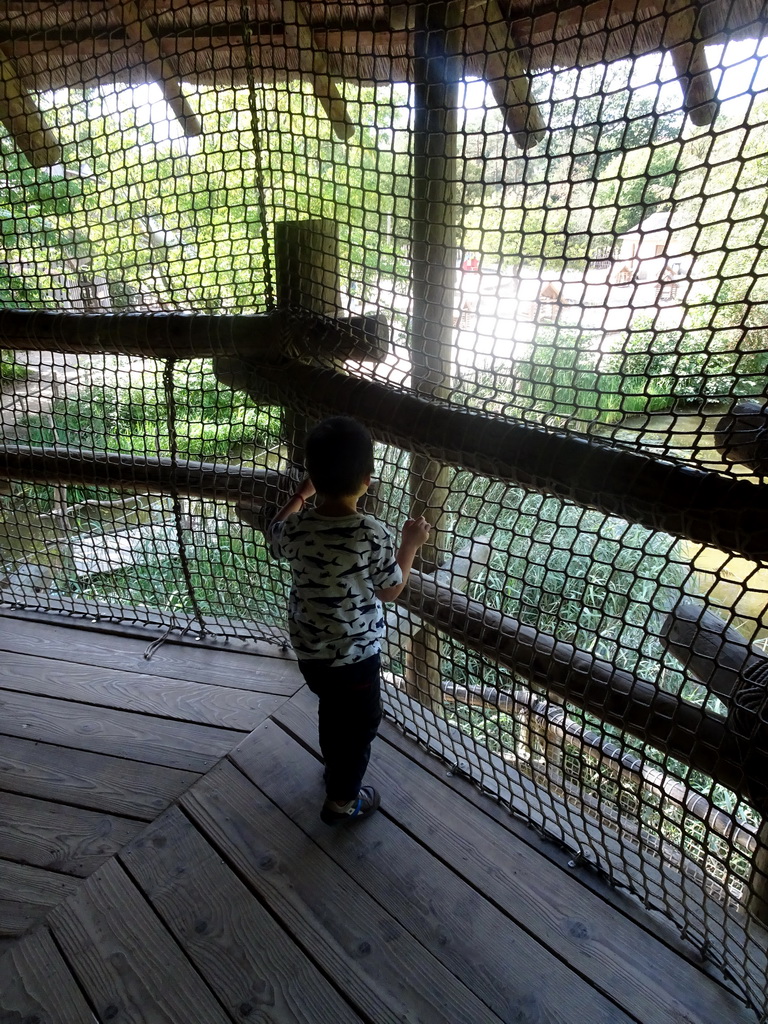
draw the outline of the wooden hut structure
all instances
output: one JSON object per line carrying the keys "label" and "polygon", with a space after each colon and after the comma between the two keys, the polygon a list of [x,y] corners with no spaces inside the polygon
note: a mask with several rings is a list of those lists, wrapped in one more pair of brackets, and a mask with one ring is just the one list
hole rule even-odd
{"label": "wooden hut structure", "polygon": [[[402,4],[173,0],[0,0],[0,154],[8,175],[0,190],[0,347],[3,351],[0,633],[0,1021],[451,1021],[742,1022],[767,1015],[768,657],[694,594],[675,543],[682,539],[763,565],[768,559],[762,443],[765,426],[762,300],[766,199],[758,189],[762,112],[750,83],[738,123],[719,121],[730,46],[749,43],[757,66],[768,18],[758,0],[460,0]],[[600,117],[590,149],[578,132],[578,86],[566,143],[554,76],[633,64],[655,53],[680,95],[678,127],[705,168],[733,158],[742,172],[723,188],[703,171],[698,199],[731,194],[715,277],[732,288],[703,327],[630,327],[621,347],[605,335],[590,348],[558,321],[521,357],[492,368],[492,393],[470,387],[456,368],[456,309],[470,184],[464,152],[467,80],[485,81],[484,119],[497,118],[500,212],[481,224],[480,275],[492,260],[492,234],[544,237],[541,250],[499,251],[492,278],[539,259],[590,261],[546,250],[548,233],[600,241],[620,230],[597,217],[600,174]],[[372,771],[392,795],[370,828],[333,837],[312,822],[320,772],[310,701],[279,625],[282,580],[260,552],[259,530],[301,473],[303,433],[313,419],[342,412],[364,421],[380,447],[382,470],[366,506],[388,520],[423,512],[436,529],[392,618],[381,757]],[[673,354],[671,378],[683,388],[692,351],[729,400],[750,383],[749,424],[742,405],[719,408],[716,431],[701,420],[684,454],[674,422],[659,442],[646,403],[641,422],[600,420],[607,381],[619,379],[622,403],[657,356]],[[166,109],[163,161],[156,161],[149,114],[129,163],[119,160],[129,130],[88,134],[90,106],[150,85]],[[681,157],[655,170],[674,146],[660,101],[645,115],[632,113],[632,74],[622,87],[596,86],[600,109],[623,89],[622,140],[639,121],[649,124],[642,178],[639,223],[657,183],[690,168]],[[260,591],[262,623],[245,609],[223,628],[206,585],[206,565],[217,587]],[[244,408],[248,429],[220,455],[221,409]],[[383,127],[371,119],[377,90],[400,87],[404,98]],[[174,583],[162,592],[129,590],[170,558]],[[539,231],[513,206],[534,185],[542,194]],[[219,418],[193,419],[202,376]],[[589,371],[597,399],[587,422],[577,401]],[[227,572],[217,578],[209,555],[227,534]],[[369,246],[375,233],[394,268],[386,277]],[[398,174],[396,132],[407,138],[408,175]],[[317,164],[306,196],[297,154]],[[700,235],[717,219],[710,209],[690,215]],[[547,226],[559,204],[570,218],[565,229]],[[735,354],[728,371],[712,369],[723,350]],[[212,138],[239,161],[214,160]],[[357,159],[361,181],[339,183]],[[39,257],[54,235],[57,261]],[[387,146],[360,137],[389,131]]]}

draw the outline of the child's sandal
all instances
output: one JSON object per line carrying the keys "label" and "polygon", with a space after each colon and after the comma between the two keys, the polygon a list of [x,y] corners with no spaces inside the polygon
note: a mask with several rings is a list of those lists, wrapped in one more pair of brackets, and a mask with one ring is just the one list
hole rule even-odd
{"label": "child's sandal", "polygon": [[339,806],[326,801],[320,813],[321,820],[326,824],[333,826],[366,818],[378,809],[380,805],[380,795],[373,787],[365,786],[360,789],[357,799],[349,802],[344,809],[335,809]]}

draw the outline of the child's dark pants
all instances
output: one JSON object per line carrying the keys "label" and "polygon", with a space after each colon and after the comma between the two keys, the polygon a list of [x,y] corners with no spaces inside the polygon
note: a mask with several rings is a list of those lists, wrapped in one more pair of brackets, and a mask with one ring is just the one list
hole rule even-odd
{"label": "child's dark pants", "polygon": [[353,665],[333,666],[322,660],[307,660],[298,662],[309,689],[318,696],[319,741],[326,768],[326,793],[329,799],[341,803],[356,799],[369,761],[371,744],[376,735],[382,716],[380,692],[380,655],[376,655]]}

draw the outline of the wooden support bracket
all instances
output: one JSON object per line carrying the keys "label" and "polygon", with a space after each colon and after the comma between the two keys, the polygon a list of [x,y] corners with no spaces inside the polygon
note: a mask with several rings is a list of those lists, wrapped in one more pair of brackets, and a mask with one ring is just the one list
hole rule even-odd
{"label": "wooden support bracket", "polygon": [[200,120],[192,109],[181,88],[181,80],[174,60],[163,54],[161,47],[148,21],[142,17],[139,5],[135,0],[119,0],[119,8],[128,41],[132,44],[142,46],[149,76],[156,81],[162,91],[165,101],[179,121],[186,136],[191,137],[200,135],[202,131]]}
{"label": "wooden support bracket", "polygon": [[33,97],[24,88],[20,79],[15,61],[0,50],[0,120],[30,164],[35,167],[48,167],[62,162],[62,152],[57,139],[53,132],[45,126],[41,113]]}
{"label": "wooden support bracket", "polygon": [[662,42],[663,49],[668,49],[683,92],[683,105],[693,124],[699,126],[711,124],[717,112],[716,91],[712,75],[707,62],[705,48],[707,40],[702,31],[703,18],[696,4],[692,4],[670,16],[667,22]]}
{"label": "wooden support bracket", "polygon": [[345,102],[329,70],[327,55],[317,49],[313,31],[303,11],[301,4],[295,0],[278,0],[277,6],[281,9],[284,26],[284,36],[286,48],[297,50],[300,73],[312,83],[315,97],[327,116],[337,137],[342,141],[347,141],[352,135],[355,127],[348,114]]}
{"label": "wooden support bracket", "polygon": [[506,127],[512,134],[519,148],[526,152],[543,141],[545,124],[541,112],[532,97],[530,74],[528,70],[530,50],[518,47],[512,35],[508,24],[495,0],[487,0],[486,7],[487,31],[486,46],[486,75],[493,95],[503,114]]}
{"label": "wooden support bracket", "polygon": [[539,144],[544,138],[545,124],[542,114],[532,95],[530,70],[530,48],[519,46],[508,20],[502,12],[496,0],[468,0],[465,4],[466,41],[465,46],[467,51],[482,57],[485,67],[484,76],[503,115],[505,124],[520,149],[525,151]]}

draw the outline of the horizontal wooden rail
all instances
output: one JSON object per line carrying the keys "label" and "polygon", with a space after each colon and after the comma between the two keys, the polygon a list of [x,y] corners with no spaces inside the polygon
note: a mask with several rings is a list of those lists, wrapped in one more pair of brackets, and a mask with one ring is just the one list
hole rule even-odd
{"label": "horizontal wooden rail", "polygon": [[377,314],[333,319],[300,317],[288,307],[270,312],[249,315],[161,314],[78,314],[39,310],[0,309],[0,348],[21,351],[51,351],[73,354],[120,354],[159,359],[192,359],[231,355],[254,357],[263,362],[284,361],[287,352],[299,356],[316,356],[322,353],[363,361],[383,358],[388,347],[390,331],[386,318]]}
{"label": "horizontal wooden rail", "polygon": [[290,476],[269,470],[183,460],[173,462],[170,458],[129,455],[58,446],[54,448],[18,446],[0,447],[0,478],[41,483],[75,483],[121,489],[159,493],[177,493],[259,505],[266,500],[274,502],[278,494],[286,493],[292,482]]}
{"label": "horizontal wooden rail", "polygon": [[524,678],[557,694],[602,721],[618,727],[641,740],[703,772],[762,811],[768,802],[768,751],[764,741],[751,742],[734,731],[722,716],[691,704],[591,654],[486,607],[451,588],[438,585],[428,577],[412,571],[409,584],[398,601],[422,619],[426,619],[467,646]]}
{"label": "horizontal wooden rail", "polygon": [[651,528],[760,561],[768,559],[768,487],[637,452],[613,448],[597,439],[546,430],[517,421],[491,417],[444,402],[434,401],[373,381],[295,362],[269,366],[243,362],[238,372],[229,364],[241,390],[263,395],[268,383],[273,401],[321,417],[342,411],[363,421],[378,439],[499,479],[546,494],[551,494]]}
{"label": "horizontal wooden rail", "polygon": [[757,847],[756,831],[748,825],[736,823],[731,815],[715,807],[708,798],[646,760],[634,750],[625,749],[609,738],[583,726],[569,717],[564,706],[531,691],[518,688],[511,692],[487,686],[461,686],[445,683],[442,688],[446,696],[458,702],[499,711],[519,719],[522,709],[547,722],[547,731],[553,730],[562,744],[567,737],[580,747],[585,747],[619,776],[624,774],[639,784],[656,799],[669,799],[677,805],[681,812],[688,813],[702,821],[747,856],[753,856]]}
{"label": "horizontal wooden rail", "polygon": [[[74,483],[120,490],[201,497],[233,503],[241,520],[258,529],[265,529],[264,513],[271,514],[272,507],[288,497],[300,478],[300,474],[238,465],[218,464],[179,459],[175,463],[167,457],[135,456],[62,446],[51,448],[14,445],[0,447],[0,493],[11,493],[4,481],[22,481],[36,483]],[[374,477],[360,507],[370,514],[381,515],[377,497],[380,481]]]}

